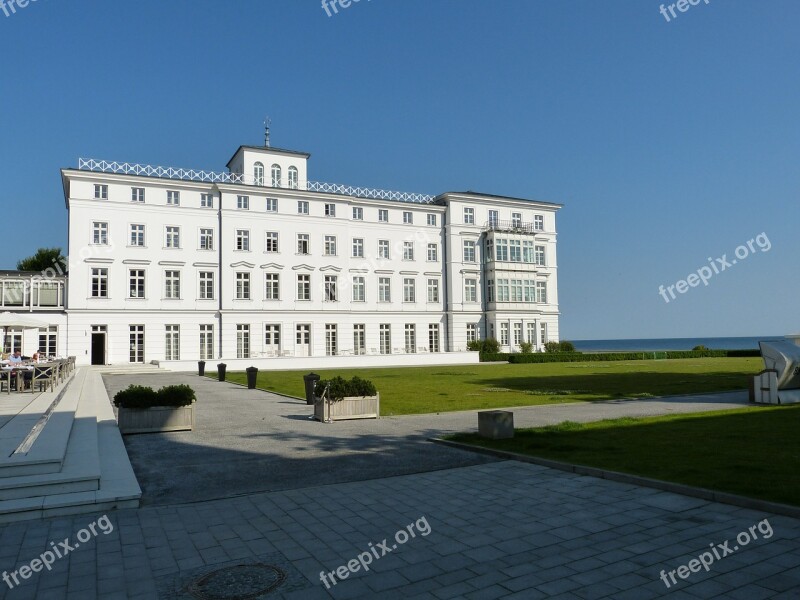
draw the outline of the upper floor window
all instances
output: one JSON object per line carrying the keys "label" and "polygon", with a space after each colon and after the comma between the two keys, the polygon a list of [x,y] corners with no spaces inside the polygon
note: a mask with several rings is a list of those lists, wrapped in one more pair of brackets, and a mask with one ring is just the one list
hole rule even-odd
{"label": "upper floor window", "polygon": [[282,172],[281,167],[277,164],[273,164],[271,168],[271,177],[272,187],[281,187]]}
{"label": "upper floor window", "polygon": [[378,212],[378,218],[379,222],[388,222],[389,218],[388,209],[379,209]]}
{"label": "upper floor window", "polygon": [[464,302],[477,302],[477,279],[470,278],[465,280],[465,289]]}
{"label": "upper floor window", "polygon": [[327,217],[335,217],[336,215],[336,205],[331,203],[326,203],[324,206],[324,215]]}
{"label": "upper floor window", "polygon": [[437,224],[437,215],[435,214],[429,214],[431,213],[427,214],[427,225],[432,226],[436,226]]}
{"label": "upper floor window", "polygon": [[290,166],[288,170],[288,187],[291,189],[298,189],[298,170],[295,166]]}
{"label": "upper floor window", "polygon": [[279,232],[266,232],[266,246],[265,251],[269,253],[275,253],[279,252]]}
{"label": "upper floor window", "polygon": [[236,299],[250,300],[250,272],[236,272]]}
{"label": "upper floor window", "polygon": [[201,208],[213,208],[213,195],[209,193],[201,193],[201,199],[200,204]]}
{"label": "upper floor window", "polygon": [[141,299],[145,298],[145,271],[140,269],[131,269],[129,272],[129,298],[134,299]]}
{"label": "upper floor window", "polygon": [[180,205],[180,192],[175,190],[167,190],[167,204],[176,206]]}
{"label": "upper floor window", "polygon": [[297,234],[297,254],[306,255],[310,254],[310,247],[309,234]]}
{"label": "upper floor window", "polygon": [[510,240],[510,258],[512,262],[522,262],[522,251],[521,240]]}
{"label": "upper floor window", "polygon": [[413,213],[410,211],[404,211],[403,214],[403,223],[406,224],[413,224]]}
{"label": "upper floor window", "polygon": [[242,210],[249,210],[249,196],[241,195],[237,195],[237,209]]}
{"label": "upper floor window", "polygon": [[214,240],[213,229],[209,228],[201,228],[199,236],[199,249],[204,250],[214,250]]}
{"label": "upper floor window", "polygon": [[264,186],[264,176],[265,172],[264,169],[264,165],[260,162],[256,162],[254,166],[254,184],[258,186]]}
{"label": "upper floor window", "polygon": [[539,231],[543,231],[544,229],[544,219],[543,215],[534,215],[534,230]]}
{"label": "upper floor window", "polygon": [[352,242],[352,256],[358,258],[364,258],[364,238],[354,238]]}
{"label": "upper floor window", "polygon": [[378,281],[378,292],[379,290],[378,298],[379,302],[391,302],[391,279],[388,277],[380,277]]}
{"label": "upper floor window", "polygon": [[165,271],[165,299],[180,299],[180,271],[174,270]]}
{"label": "upper floor window", "polygon": [[536,301],[540,303],[547,303],[547,286],[546,282],[542,281],[536,281]]}
{"label": "upper floor window", "polygon": [[145,246],[145,225],[141,224],[132,224],[130,227],[130,246],[137,246],[141,247]]}
{"label": "upper floor window", "polygon": [[381,259],[390,259],[390,249],[389,240],[378,240],[378,257]]}
{"label": "upper floor window", "polygon": [[297,274],[297,300],[304,301],[311,300],[311,288],[310,275],[306,274]]}
{"label": "upper floor window", "polygon": [[176,226],[166,226],[166,242],[165,244],[166,248],[180,248],[180,228]]}
{"label": "upper floor window", "polygon": [[249,230],[237,229],[236,232],[236,251],[250,251],[250,234]]}
{"label": "upper floor window", "polygon": [[203,271],[199,273],[199,286],[200,284],[199,297],[202,300],[213,300],[215,287],[214,284],[214,272]]}
{"label": "upper floor window", "polygon": [[515,228],[521,228],[522,226],[522,214],[517,212],[513,212],[515,213],[512,213],[512,227]]}
{"label": "upper floor window", "polygon": [[489,225],[492,226],[497,226],[499,222],[499,212],[496,210],[489,210],[488,215],[489,213]]}
{"label": "upper floor window", "polygon": [[298,201],[297,205],[298,207],[298,214],[304,215],[308,215],[309,213],[309,202],[307,201]]}
{"label": "upper floor window", "polygon": [[145,202],[145,189],[138,187],[131,187],[131,202]]}
{"label": "upper floor window", "polygon": [[427,279],[427,294],[429,303],[439,303],[439,279]]}
{"label": "upper floor window", "polygon": [[91,268],[91,298],[108,298],[108,268]]}
{"label": "upper floor window", "polygon": [[100,199],[104,200],[108,199],[108,185],[102,184],[94,184],[94,199]]}
{"label": "upper floor window", "polygon": [[337,290],[337,283],[338,277],[334,275],[326,275],[324,278],[324,287],[325,295],[324,299],[328,302],[334,302],[338,301]]}
{"label": "upper floor window", "polygon": [[411,278],[404,278],[403,283],[403,302],[416,302],[415,283],[415,279]]}
{"label": "upper floor window", "polygon": [[353,207],[352,212],[353,217],[352,215],[353,220],[363,220],[363,208],[361,207]]}
{"label": "upper floor window", "polygon": [[352,297],[353,302],[365,302],[365,278],[362,276],[354,276],[353,278]]}
{"label": "upper floor window", "polygon": [[265,273],[265,300],[280,300],[280,281],[278,273]]}
{"label": "upper floor window", "polygon": [[464,224],[475,224],[475,217],[474,208],[470,207],[465,207],[463,212],[463,216]]}
{"label": "upper floor window", "polygon": [[104,222],[93,222],[93,230],[92,243],[100,245],[108,245],[108,223]]}
{"label": "upper floor window", "polygon": [[495,246],[495,253],[497,261],[508,261],[508,240],[504,239],[497,239]]}
{"label": "upper floor window", "polygon": [[409,241],[403,242],[403,260],[409,261],[414,260],[414,243]]}
{"label": "upper floor window", "polygon": [[266,212],[272,212],[274,213],[278,212],[278,198],[266,198]]}
{"label": "upper floor window", "polygon": [[434,243],[429,243],[427,246],[427,261],[432,262],[438,261],[438,244]]}
{"label": "upper floor window", "polygon": [[537,245],[535,248],[535,259],[534,261],[536,265],[542,266],[546,266],[545,253],[545,246],[541,246]]}
{"label": "upper floor window", "polygon": [[336,236],[326,235],[324,239],[324,254],[327,256],[336,256],[337,252],[337,241]]}
{"label": "upper floor window", "polygon": [[476,262],[475,241],[471,240],[463,240],[463,262]]}

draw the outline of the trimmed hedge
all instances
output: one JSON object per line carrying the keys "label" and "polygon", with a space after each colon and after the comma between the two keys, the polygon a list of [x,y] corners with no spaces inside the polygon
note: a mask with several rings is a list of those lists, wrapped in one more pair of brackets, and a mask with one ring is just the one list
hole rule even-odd
{"label": "trimmed hedge", "polygon": [[194,390],[186,384],[166,386],[156,392],[150,387],[134,385],[130,385],[127,389],[117,392],[114,397],[114,405],[121,408],[142,409],[156,407],[178,407],[191,405],[196,399]]}
{"label": "trimmed hedge", "polygon": [[352,397],[375,396],[377,391],[374,385],[371,381],[362,379],[356,376],[349,380],[348,381],[338,375],[330,380],[321,380],[316,384],[314,394],[320,398],[325,391],[325,388],[329,386],[329,396],[331,400],[336,401],[342,400],[345,397]]}
{"label": "trimmed hedge", "polygon": [[510,362],[510,358],[515,355],[508,353],[489,353],[481,352],[479,358],[480,362]]}
{"label": "trimmed hedge", "polygon": [[718,357],[761,357],[760,350],[718,350],[694,351],[629,352],[587,353],[576,352],[572,353],[552,353],[514,354],[508,355],[508,362],[514,364],[562,362],[589,362],[676,359]]}

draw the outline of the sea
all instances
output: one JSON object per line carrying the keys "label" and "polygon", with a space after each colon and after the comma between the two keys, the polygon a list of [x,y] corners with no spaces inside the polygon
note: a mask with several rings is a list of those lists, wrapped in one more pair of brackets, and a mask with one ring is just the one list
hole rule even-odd
{"label": "sea", "polygon": [[741,349],[759,349],[758,341],[777,341],[786,339],[781,336],[766,336],[762,337],[722,337],[634,339],[600,340],[571,340],[577,351],[588,352],[607,352],[689,350],[697,346],[702,345],[710,349],[724,349],[728,350]]}

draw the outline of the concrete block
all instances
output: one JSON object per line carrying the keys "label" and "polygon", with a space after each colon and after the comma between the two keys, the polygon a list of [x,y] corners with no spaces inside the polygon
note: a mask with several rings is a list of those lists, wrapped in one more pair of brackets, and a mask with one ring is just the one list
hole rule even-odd
{"label": "concrete block", "polygon": [[494,411],[482,411],[478,413],[479,436],[490,439],[508,439],[514,437],[514,433],[513,412],[496,410]]}

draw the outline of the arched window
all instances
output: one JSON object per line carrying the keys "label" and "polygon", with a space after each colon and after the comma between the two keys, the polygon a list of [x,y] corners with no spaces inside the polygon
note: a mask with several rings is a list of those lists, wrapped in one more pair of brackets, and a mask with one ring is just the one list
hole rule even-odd
{"label": "arched window", "polygon": [[292,165],[288,170],[288,183],[290,189],[298,189],[298,169]]}
{"label": "arched window", "polygon": [[264,165],[260,162],[256,162],[254,166],[254,184],[258,186],[264,186]]}
{"label": "arched window", "polygon": [[272,187],[281,187],[281,183],[282,173],[281,167],[277,164],[273,164],[271,168]]}

